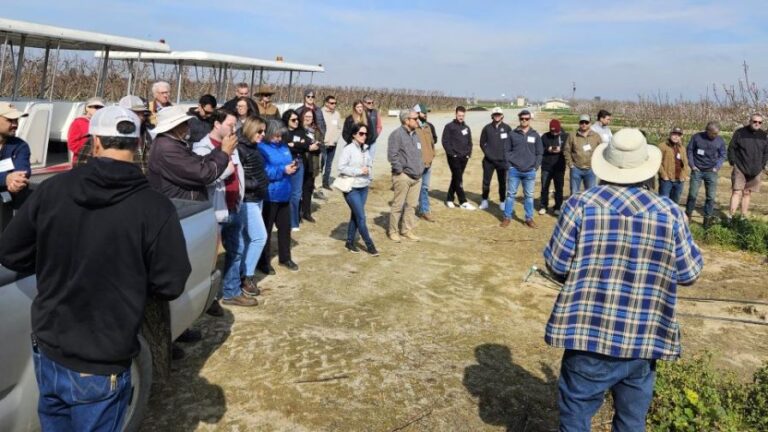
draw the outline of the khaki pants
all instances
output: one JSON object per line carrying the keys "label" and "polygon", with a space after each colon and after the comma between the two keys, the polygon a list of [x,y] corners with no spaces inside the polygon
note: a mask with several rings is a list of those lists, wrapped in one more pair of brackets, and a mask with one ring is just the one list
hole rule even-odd
{"label": "khaki pants", "polygon": [[401,173],[392,177],[394,196],[391,209],[388,233],[398,233],[398,228],[402,218],[402,228],[400,231],[403,235],[409,232],[416,226],[416,219],[415,210],[418,205],[421,183],[421,179],[415,180],[409,177],[405,174]]}

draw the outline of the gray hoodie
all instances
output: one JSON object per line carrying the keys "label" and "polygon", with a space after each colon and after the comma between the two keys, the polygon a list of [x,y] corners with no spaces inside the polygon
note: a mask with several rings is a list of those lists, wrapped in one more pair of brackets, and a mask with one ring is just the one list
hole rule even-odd
{"label": "gray hoodie", "polygon": [[401,126],[391,133],[388,140],[388,160],[392,166],[392,175],[398,175],[404,173],[413,179],[420,179],[424,170],[424,166],[422,156],[421,144],[415,131],[408,131],[405,126]]}

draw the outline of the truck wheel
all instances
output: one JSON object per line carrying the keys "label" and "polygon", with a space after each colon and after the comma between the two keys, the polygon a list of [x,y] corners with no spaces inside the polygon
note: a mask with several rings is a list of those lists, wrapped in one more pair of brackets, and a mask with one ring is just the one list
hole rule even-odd
{"label": "truck wheel", "polygon": [[131,397],[124,421],[125,426],[123,430],[127,432],[131,432],[138,431],[142,421],[145,415],[150,393],[152,381],[152,356],[149,345],[141,334],[139,335],[140,351],[138,356],[134,358],[131,364],[131,372],[132,392]]}

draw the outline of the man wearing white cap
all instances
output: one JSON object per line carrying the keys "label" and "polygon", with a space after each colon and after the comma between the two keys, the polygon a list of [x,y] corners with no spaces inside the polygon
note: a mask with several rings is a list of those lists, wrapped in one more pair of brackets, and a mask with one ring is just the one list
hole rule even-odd
{"label": "man wearing white cap", "polygon": [[559,381],[560,431],[590,431],[592,418],[602,404],[607,391],[612,390],[614,405],[613,430],[645,431],[645,418],[652,399],[656,360],[676,360],[681,354],[679,325],[675,313],[677,285],[691,285],[704,268],[701,254],[691,235],[683,212],[673,200],[645,189],[641,185],[659,171],[662,155],[656,146],[648,145],[642,133],[636,129],[624,129],[617,132],[609,143],[597,146],[592,157],[592,168],[602,184],[570,197],[565,204],[544,255],[549,271],[565,283],[546,326],[545,339],[550,346],[564,349]]}
{"label": "man wearing white cap", "polygon": [[151,189],[145,177],[132,160],[138,144],[139,120],[131,111],[114,105],[94,113],[88,129],[93,139],[93,157],[89,162],[40,185],[10,223],[0,244],[0,264],[21,273],[36,272],[37,292],[31,307],[33,358],[40,396],[38,410],[42,431],[121,431],[132,393],[131,361],[141,351],[138,336],[149,296],[170,302],[182,293],[191,270],[182,229],[173,202]]}
{"label": "man wearing white cap", "polygon": [[26,190],[31,172],[30,158],[31,152],[28,144],[23,140],[15,136],[18,125],[18,119],[27,115],[19,111],[11,104],[2,102],[0,106],[0,192],[10,192],[15,202],[19,193]]}
{"label": "man wearing white cap", "polygon": [[208,201],[207,186],[217,180],[227,168],[230,163],[230,158],[237,144],[237,139],[234,135],[223,141],[221,147],[212,150],[209,154],[202,156],[195,154],[186,143],[189,130],[187,122],[191,117],[179,106],[171,106],[157,113],[157,125],[152,131],[155,136],[148,164],[147,176],[151,187],[169,197],[200,201]]}

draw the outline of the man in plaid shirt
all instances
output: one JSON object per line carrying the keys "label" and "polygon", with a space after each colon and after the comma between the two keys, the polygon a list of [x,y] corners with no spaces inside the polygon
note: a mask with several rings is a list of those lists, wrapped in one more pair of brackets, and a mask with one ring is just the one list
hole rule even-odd
{"label": "man in plaid shirt", "polygon": [[612,390],[615,408],[613,431],[645,431],[645,419],[652,397],[655,378],[655,360],[676,360],[681,354],[679,326],[675,314],[677,285],[692,285],[704,267],[701,254],[691,235],[684,215],[676,203],[643,188],[642,183],[657,174],[662,154],[657,147],[648,145],[642,133],[635,129],[625,129],[616,133],[610,142],[595,149],[592,159],[592,168],[602,183],[570,198],[565,205],[544,255],[549,270],[564,281],[564,286],[557,299],[546,327],[545,341],[551,346],[565,349],[559,382],[560,431],[590,431],[592,417],[601,406],[606,390]]}

